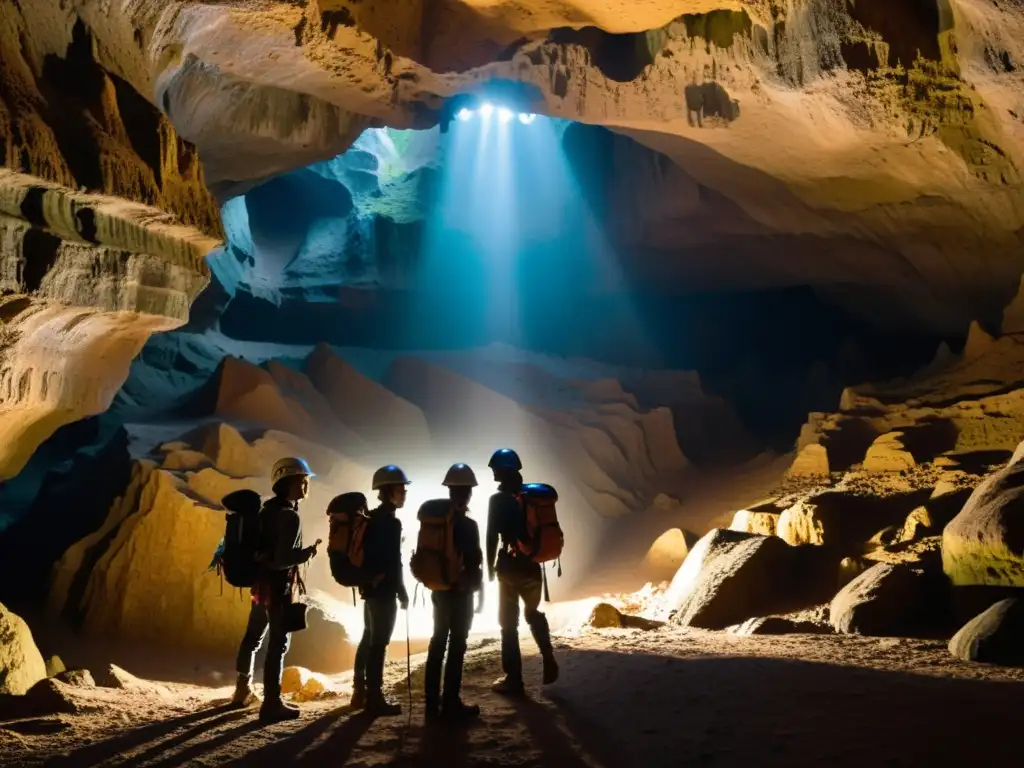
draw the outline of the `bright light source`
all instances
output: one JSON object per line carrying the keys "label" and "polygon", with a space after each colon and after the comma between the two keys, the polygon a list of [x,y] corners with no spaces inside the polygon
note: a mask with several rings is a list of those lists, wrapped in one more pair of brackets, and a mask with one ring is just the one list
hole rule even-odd
{"label": "bright light source", "polygon": [[536,118],[536,114],[530,113],[519,113],[518,118],[521,123],[525,125],[528,125],[534,122]]}
{"label": "bright light source", "polygon": [[510,110],[504,107],[498,108],[498,115],[502,123],[506,123],[512,120],[515,114]]}
{"label": "bright light source", "polygon": [[461,108],[456,114],[456,118],[461,121],[466,121],[470,119],[473,114],[472,110],[465,108]]}
{"label": "bright light source", "polygon": [[494,106],[489,103],[484,103],[480,108],[480,114],[485,118],[489,118],[493,114],[494,110]]}

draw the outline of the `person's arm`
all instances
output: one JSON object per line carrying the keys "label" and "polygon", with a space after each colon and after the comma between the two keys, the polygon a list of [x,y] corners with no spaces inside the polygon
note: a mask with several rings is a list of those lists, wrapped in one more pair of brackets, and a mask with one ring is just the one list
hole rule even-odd
{"label": "person's arm", "polygon": [[500,497],[492,496],[489,502],[486,536],[486,561],[488,578],[493,581],[495,573],[495,561],[498,548],[500,525],[500,505],[497,503]]}
{"label": "person's arm", "polygon": [[396,591],[397,596],[403,607],[407,607],[409,600],[407,590],[404,581],[404,569],[402,559],[402,526],[400,521],[396,519],[393,528],[393,536],[391,554],[391,574]]}
{"label": "person's arm", "polygon": [[467,518],[464,528],[465,532],[465,539],[463,543],[463,562],[469,588],[473,590],[482,589],[483,575],[483,554],[480,544],[479,527],[475,521]]}
{"label": "person's arm", "polygon": [[285,570],[306,563],[315,551],[315,547],[300,548],[295,546],[299,538],[300,520],[297,513],[275,515],[272,533],[273,537],[272,554],[270,568],[276,570]]}

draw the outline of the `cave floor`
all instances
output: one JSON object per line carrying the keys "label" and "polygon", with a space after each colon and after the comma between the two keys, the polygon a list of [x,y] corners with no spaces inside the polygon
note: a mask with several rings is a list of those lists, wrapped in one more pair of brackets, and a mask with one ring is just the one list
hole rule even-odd
{"label": "cave floor", "polygon": [[[5,765],[130,766],[300,765],[319,766],[601,766],[605,768],[692,765],[746,766],[987,765],[1019,755],[1020,735],[1010,725],[1024,703],[1024,670],[963,663],[950,656],[942,641],[834,636],[743,637],[668,627],[657,630],[588,630],[558,637],[563,679],[543,691],[535,685],[540,663],[535,656],[526,658],[530,698],[506,701],[487,690],[501,670],[494,640],[478,641],[467,657],[464,698],[482,705],[482,721],[468,728],[424,727],[421,697],[415,695],[412,715],[374,720],[348,710],[346,677],[323,699],[302,704],[301,720],[262,727],[252,710],[228,710],[222,706],[231,689],[167,683],[122,689],[73,689],[79,712],[0,722],[0,763]],[[387,676],[408,708],[404,659],[390,663]],[[413,690],[422,686],[422,656],[413,657]]]}

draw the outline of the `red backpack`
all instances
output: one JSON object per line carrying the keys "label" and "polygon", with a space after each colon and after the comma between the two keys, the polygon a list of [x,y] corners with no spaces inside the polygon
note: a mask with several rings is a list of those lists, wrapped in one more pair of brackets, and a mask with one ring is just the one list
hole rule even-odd
{"label": "red backpack", "polygon": [[534,562],[541,564],[556,560],[560,557],[564,546],[564,536],[557,517],[556,504],[558,497],[556,490],[552,486],[539,483],[524,484],[517,498],[525,514],[525,537],[516,542],[520,553]]}

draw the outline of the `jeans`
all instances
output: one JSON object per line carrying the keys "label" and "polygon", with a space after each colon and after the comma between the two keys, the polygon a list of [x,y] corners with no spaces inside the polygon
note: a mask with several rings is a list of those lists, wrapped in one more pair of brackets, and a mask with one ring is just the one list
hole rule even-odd
{"label": "jeans", "polygon": [[269,640],[264,666],[264,700],[279,700],[283,660],[290,644],[290,634],[284,630],[284,603],[280,602],[270,607],[254,603],[251,607],[246,629],[239,648],[236,667],[238,674],[251,676],[253,672],[254,658],[269,628]]}
{"label": "jeans", "polygon": [[367,690],[375,695],[381,693],[383,684],[383,671],[388,646],[391,640],[396,622],[398,609],[397,598],[393,595],[382,597],[372,597],[364,601],[364,626],[362,636],[357,648],[354,665],[354,688]]}
{"label": "jeans", "polygon": [[467,642],[473,620],[473,592],[465,590],[453,590],[432,592],[434,630],[429,645],[425,671],[425,695],[427,708],[436,708],[440,699],[442,671],[443,664],[444,676],[443,702],[445,706],[457,705],[460,700],[460,694],[464,659],[467,647]]}
{"label": "jeans", "polygon": [[522,680],[522,663],[518,632],[520,609],[519,604],[522,599],[524,616],[541,653],[546,656],[553,654],[548,623],[545,615],[539,611],[543,588],[541,567],[534,563],[499,559],[497,576],[499,587],[499,624],[501,628],[501,654],[503,671],[512,680]]}

